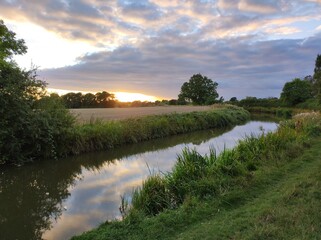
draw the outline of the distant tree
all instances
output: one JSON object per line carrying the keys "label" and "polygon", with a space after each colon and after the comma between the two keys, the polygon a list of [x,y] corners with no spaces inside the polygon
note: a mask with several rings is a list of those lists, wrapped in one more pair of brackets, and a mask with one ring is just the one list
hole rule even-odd
{"label": "distant tree", "polygon": [[207,105],[215,103],[219,95],[218,94],[216,90],[218,85],[219,84],[215,82],[205,76],[203,76],[200,74],[195,74],[190,78],[189,82],[186,82],[182,85],[180,93],[178,97],[179,98],[179,102],[191,102],[198,105],[203,105],[207,104]]}
{"label": "distant tree", "polygon": [[169,100],[168,104],[171,105],[178,105],[178,100],[176,99],[172,99],[170,100]]}
{"label": "distant tree", "polygon": [[130,103],[132,104],[129,106],[134,107],[142,107],[142,102],[140,100],[136,100]]}
{"label": "distant tree", "polygon": [[321,72],[321,55],[319,54],[318,53],[315,63],[314,74],[316,74]]}
{"label": "distant tree", "polygon": [[69,108],[80,108],[82,105],[82,94],[81,92],[75,93],[73,91],[62,96],[63,101],[66,107]]}
{"label": "distant tree", "polygon": [[236,97],[233,97],[228,101],[233,102],[237,102],[238,101]]}
{"label": "distant tree", "polygon": [[294,78],[291,82],[287,82],[284,86],[281,95],[281,100],[285,102],[287,105],[292,106],[304,102],[313,96],[312,93],[312,87],[310,82],[308,81],[302,80],[298,78]]}
{"label": "distant tree", "polygon": [[318,100],[319,104],[321,104],[321,55],[319,54],[318,53],[315,63],[314,73],[313,77],[314,81],[313,88],[314,94]]}
{"label": "distant tree", "polygon": [[239,100],[241,101],[235,102],[238,106],[247,107],[253,107],[257,106],[262,107],[277,107],[281,106],[281,103],[279,99],[275,97],[262,98],[250,97],[248,96],[244,99]]}
{"label": "distant tree", "polygon": [[169,105],[169,100],[166,100],[164,99],[160,102],[164,105]]}
{"label": "distant tree", "polygon": [[106,107],[106,108],[110,107],[114,107],[115,103],[115,98],[114,94],[108,93],[110,92],[102,91],[104,92],[99,92],[95,94],[96,96],[96,101],[98,106],[101,107]]}
{"label": "distant tree", "polygon": [[95,95],[91,93],[89,93],[85,94],[82,98],[83,98],[82,101],[82,107],[89,108],[93,108],[97,106],[96,97]]}

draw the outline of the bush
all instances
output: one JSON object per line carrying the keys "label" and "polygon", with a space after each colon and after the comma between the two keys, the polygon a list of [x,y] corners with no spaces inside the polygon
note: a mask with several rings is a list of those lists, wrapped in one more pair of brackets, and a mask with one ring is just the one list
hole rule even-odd
{"label": "bush", "polygon": [[[44,97],[44,93],[45,83],[36,79],[36,73],[34,70],[28,71],[23,71],[14,64],[2,63],[0,66],[0,80],[1,84],[0,89],[0,115],[2,116],[0,120],[0,164],[13,164],[20,165],[26,162],[37,160],[44,158],[56,158],[65,141],[63,141],[67,131],[72,125],[74,120],[66,109],[65,110],[61,103]],[[42,97],[44,99],[39,101]]]}

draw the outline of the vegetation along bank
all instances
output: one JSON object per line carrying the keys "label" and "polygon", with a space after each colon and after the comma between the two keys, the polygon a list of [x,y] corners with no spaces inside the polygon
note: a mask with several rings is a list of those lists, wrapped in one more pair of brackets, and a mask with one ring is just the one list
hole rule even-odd
{"label": "vegetation along bank", "polygon": [[[46,98],[39,102],[39,110],[35,111],[30,111],[29,117],[33,116],[34,122],[29,128],[23,129],[16,129],[15,125],[9,126],[7,130],[17,131],[22,133],[16,140],[19,145],[15,151],[7,146],[5,140],[0,144],[4,153],[1,157],[0,162],[3,164],[22,164],[26,162],[44,159],[55,159],[69,155],[73,155],[88,152],[109,149],[123,144],[136,143],[141,141],[200,130],[225,127],[242,123],[249,119],[249,113],[245,110],[236,106],[214,107],[207,111],[185,113],[177,114],[178,113],[150,116],[114,121],[96,121],[91,123],[81,124],[76,124],[73,118],[66,109],[61,108],[58,102],[46,102]],[[42,104],[46,106],[46,111],[42,111]],[[24,124],[28,127],[28,122]]]}
{"label": "vegetation along bank", "polygon": [[217,156],[212,149],[208,155],[202,156],[192,149],[185,149],[178,159],[171,173],[163,174],[154,174],[144,181],[142,187],[135,190],[132,196],[132,204],[128,204],[124,198],[120,208],[124,219],[120,221],[113,221],[104,223],[98,228],[72,239],[201,239],[291,239],[295,238],[306,239],[318,239],[321,233],[320,216],[321,206],[320,202],[321,196],[320,188],[321,182],[320,174],[321,166],[320,156],[321,152],[321,115],[317,113],[302,113],[289,120],[282,122],[275,133],[263,133],[259,137],[249,136],[242,141],[233,150],[226,150]]}
{"label": "vegetation along bank", "polygon": [[145,116],[140,118],[134,118],[116,121],[98,121],[94,123],[89,123],[81,125],[75,125],[68,133],[68,138],[61,151],[67,154],[75,154],[112,148],[119,145],[138,142],[157,138],[200,130],[216,128],[221,128],[242,123],[249,120],[249,113],[245,110],[241,108],[233,106],[215,107],[214,105],[213,109],[207,111],[184,113],[179,114],[175,113],[171,114]]}

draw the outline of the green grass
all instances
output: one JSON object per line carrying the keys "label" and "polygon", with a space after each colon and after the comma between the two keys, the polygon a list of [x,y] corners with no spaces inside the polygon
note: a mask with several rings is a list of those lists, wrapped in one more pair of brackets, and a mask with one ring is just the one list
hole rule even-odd
{"label": "green grass", "polygon": [[146,180],[141,188],[135,190],[133,207],[127,210],[127,215],[123,221],[114,221],[103,224],[98,228],[74,239],[320,239],[321,233],[321,202],[320,176],[321,164],[321,143],[320,139],[321,117],[317,114],[303,114],[290,121],[282,123],[276,133],[271,133],[257,137],[250,136],[243,141],[233,150],[226,150],[221,154],[217,156],[213,150],[207,156],[202,156],[193,150],[185,149],[179,158],[171,174],[164,176],[155,175]]}
{"label": "green grass", "polygon": [[130,143],[135,143],[157,138],[200,130],[226,127],[242,123],[249,120],[250,116],[248,112],[241,108],[230,105],[219,108],[215,108],[209,111],[177,114],[156,115],[117,121],[111,121],[105,122],[99,121],[88,124],[74,126],[69,132],[66,137],[67,139],[63,153],[67,155],[71,155],[107,149],[117,146]]}
{"label": "green grass", "polygon": [[321,209],[321,160],[319,156],[321,155],[321,138],[311,144],[313,147],[307,151],[302,156],[278,169],[274,168],[265,169],[267,173],[260,172],[256,173],[256,181],[244,190],[240,190],[226,197],[225,201],[228,206],[217,206],[215,217],[211,218],[205,218],[197,223],[190,226],[188,230],[181,232],[175,239],[320,239],[321,233],[321,215],[319,214]]}

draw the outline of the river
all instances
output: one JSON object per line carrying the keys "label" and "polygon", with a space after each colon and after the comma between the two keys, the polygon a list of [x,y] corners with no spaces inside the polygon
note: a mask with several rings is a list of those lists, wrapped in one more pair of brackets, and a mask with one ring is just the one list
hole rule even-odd
{"label": "river", "polygon": [[225,148],[231,148],[246,135],[274,131],[277,127],[277,123],[265,121],[251,121],[246,124],[227,129],[202,131],[119,147],[109,151],[89,154],[53,161],[44,161],[38,162],[18,168],[8,168],[0,170],[0,240],[7,240],[43,239],[54,240],[66,239],[98,226],[103,221],[120,218],[120,213],[118,209],[120,201],[120,196],[130,196],[133,188],[140,186],[143,180],[152,172],[166,172],[170,171],[176,160],[177,155],[181,153],[184,147],[194,148],[201,154],[209,153],[209,148],[213,147],[219,152]]}

